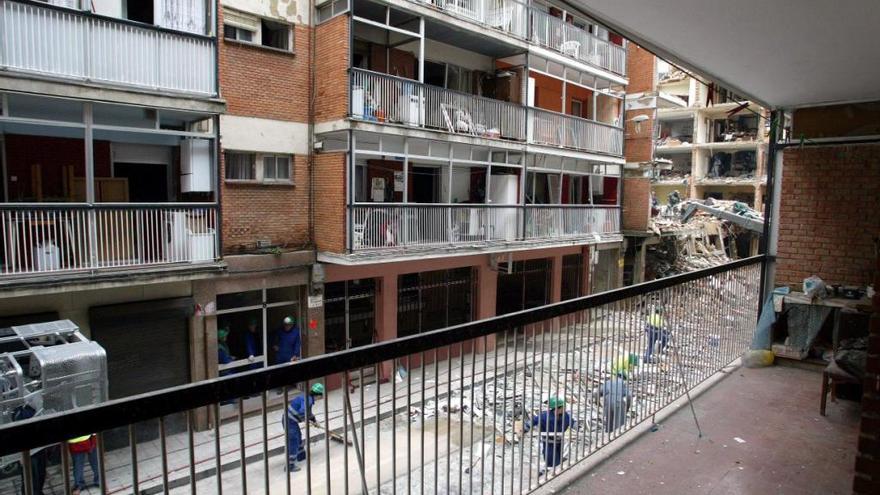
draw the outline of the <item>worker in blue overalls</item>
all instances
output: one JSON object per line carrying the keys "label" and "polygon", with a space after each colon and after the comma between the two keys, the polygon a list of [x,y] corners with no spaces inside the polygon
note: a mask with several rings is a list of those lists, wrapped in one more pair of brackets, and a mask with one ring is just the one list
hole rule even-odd
{"label": "worker in blue overalls", "polygon": [[[565,432],[570,428],[576,428],[576,422],[565,409],[565,398],[550,397],[548,401],[548,409],[533,417],[530,423],[524,424],[524,431],[528,431],[533,427],[537,427],[541,437],[541,450],[547,468],[551,469],[561,464],[564,458]],[[542,466],[539,472],[540,476],[544,474],[545,470]]]}
{"label": "worker in blue overalls", "polygon": [[303,394],[299,394],[291,401],[283,418],[282,421],[286,421],[286,425],[288,454],[288,471],[298,471],[301,469],[296,465],[297,461],[304,461],[306,457],[302,436],[302,430],[300,425],[305,421],[315,421],[315,417],[311,410],[316,401],[324,396],[325,389],[323,384],[317,383],[310,388],[308,395]]}
{"label": "worker in blue overalls", "polygon": [[275,358],[273,364],[280,364],[292,362],[301,358],[301,338],[300,331],[292,316],[286,316],[283,321],[283,325],[276,332],[274,336],[273,349],[275,352]]}

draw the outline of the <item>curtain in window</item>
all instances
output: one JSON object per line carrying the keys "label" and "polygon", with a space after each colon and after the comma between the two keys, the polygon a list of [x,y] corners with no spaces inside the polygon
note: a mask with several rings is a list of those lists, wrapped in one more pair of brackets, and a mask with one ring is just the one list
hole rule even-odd
{"label": "curtain in window", "polygon": [[226,153],[225,160],[226,178],[232,180],[254,180],[253,156],[249,154],[237,153]]}
{"label": "curtain in window", "polygon": [[154,18],[156,24],[166,28],[200,34],[205,34],[206,17],[205,0],[155,0],[154,7]]}

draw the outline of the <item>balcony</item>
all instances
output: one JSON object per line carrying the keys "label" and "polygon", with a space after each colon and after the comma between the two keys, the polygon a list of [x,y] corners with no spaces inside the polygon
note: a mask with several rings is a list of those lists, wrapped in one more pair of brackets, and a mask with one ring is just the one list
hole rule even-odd
{"label": "balcony", "polygon": [[621,76],[626,76],[626,49],[594,35],[582,28],[566,22],[560,18],[530,7],[525,4],[514,0],[416,0],[420,3],[431,5],[443,11],[502,31],[510,35],[556,52],[581,62],[604,69]]}
{"label": "balcony", "polygon": [[587,205],[554,206],[532,205],[526,206],[426,204],[412,205],[401,204],[393,205],[372,204],[351,206],[352,252],[375,250],[397,250],[413,248],[470,246],[521,241],[533,241],[581,238],[594,235],[619,233],[619,208]]}
{"label": "balcony", "polygon": [[355,68],[351,70],[351,117],[358,120],[422,128],[478,137],[524,141],[526,137],[526,109],[520,105],[423,84],[407,79]]}
{"label": "balcony", "polygon": [[621,128],[599,122],[536,108],[529,109],[531,125],[529,142],[532,143],[614,155],[621,155],[623,151],[623,132]]}
{"label": "balcony", "polygon": [[215,61],[215,40],[211,37],[172,30],[65,8],[38,5],[10,0],[0,0],[0,67],[6,70],[41,76],[151,91],[172,92],[200,96],[212,96],[216,94]]}
{"label": "balcony", "polygon": [[100,205],[30,204],[0,205],[0,254],[2,258],[0,277],[13,277],[111,269],[141,268],[182,263],[212,262],[218,258],[217,245],[217,210],[214,204],[104,204]]}
{"label": "balcony", "polygon": [[626,49],[598,37],[555,16],[534,9],[530,12],[531,24],[530,42],[557,52],[582,62],[605,69],[621,76],[626,76]]}

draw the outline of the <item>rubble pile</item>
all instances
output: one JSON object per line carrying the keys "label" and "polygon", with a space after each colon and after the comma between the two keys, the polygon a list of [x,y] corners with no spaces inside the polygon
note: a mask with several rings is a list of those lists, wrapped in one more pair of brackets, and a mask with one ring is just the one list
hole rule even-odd
{"label": "rubble pile", "polygon": [[[650,228],[660,239],[660,243],[648,248],[646,256],[647,273],[646,279],[656,279],[720,265],[730,261],[730,252],[735,250],[736,237],[748,231],[739,224],[704,211],[697,211],[684,221],[682,215],[694,201],[676,201],[671,197],[669,204],[661,208],[659,214],[653,218]],[[736,216],[757,221],[763,221],[760,213],[741,202],[709,199],[699,203]]]}

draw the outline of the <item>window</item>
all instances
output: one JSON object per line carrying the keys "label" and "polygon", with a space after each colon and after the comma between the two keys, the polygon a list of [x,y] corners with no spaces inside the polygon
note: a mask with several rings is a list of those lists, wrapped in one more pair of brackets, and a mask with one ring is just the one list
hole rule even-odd
{"label": "window", "polygon": [[228,24],[224,24],[224,37],[225,39],[241,41],[246,42],[253,42],[254,32],[240,27],[236,27]]}
{"label": "window", "polygon": [[289,181],[291,176],[290,171],[290,157],[286,156],[281,156],[267,155],[263,157],[263,181]]}
{"label": "window", "polygon": [[349,10],[348,0],[332,0],[334,1],[329,1],[318,7],[317,13],[318,17],[317,22],[321,23],[326,21]]}
{"label": "window", "polygon": [[261,22],[261,45],[287,51],[290,51],[290,26],[285,24],[263,19]]}
{"label": "window", "polygon": [[256,155],[252,153],[230,152],[224,152],[225,162],[225,178],[228,180],[256,180],[255,167],[255,159]]}

